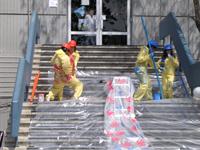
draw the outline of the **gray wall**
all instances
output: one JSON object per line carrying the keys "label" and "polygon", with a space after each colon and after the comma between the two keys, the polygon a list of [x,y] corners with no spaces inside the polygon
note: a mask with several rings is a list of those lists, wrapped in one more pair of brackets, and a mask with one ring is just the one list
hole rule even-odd
{"label": "gray wall", "polygon": [[41,21],[41,30],[39,43],[53,44],[60,43],[66,40],[67,34],[67,0],[59,0],[58,8],[49,8],[48,6],[49,0],[0,0],[0,55],[9,55],[22,56],[25,52],[28,33],[28,25],[30,21],[31,17],[31,10],[37,10],[39,17]]}
{"label": "gray wall", "polygon": [[[158,39],[159,24],[160,20],[164,17],[171,11],[175,12],[176,15],[183,31],[186,39],[188,42],[192,53],[195,58],[200,58],[200,34],[197,29],[195,23],[190,17],[195,15],[194,14],[193,0],[150,0],[152,1],[146,0],[132,0],[132,7],[131,11],[132,17],[132,33],[131,31],[132,37],[132,43],[133,45],[142,44],[146,43],[145,37],[141,24],[140,15],[145,16],[146,22],[148,27],[149,35],[150,33],[150,38]],[[169,39],[166,40],[169,41]]]}
{"label": "gray wall", "polygon": [[40,38],[39,42],[41,43],[50,44],[56,44],[61,43],[65,41],[67,36],[67,14],[68,8],[67,10],[68,5],[67,4],[67,0],[58,0],[59,2],[58,7],[56,8],[49,8],[49,0],[32,0],[32,5],[31,9],[33,10],[33,9],[37,11],[38,12],[41,23],[41,27]]}
{"label": "gray wall", "polygon": [[25,46],[27,39],[27,33],[28,27],[27,29],[28,21],[28,1],[26,0],[0,0],[0,55],[21,55],[25,48]]}
{"label": "gray wall", "polygon": [[[28,29],[28,23],[30,20],[30,15],[32,10],[37,10],[41,21],[41,30],[39,43],[53,44],[65,42],[67,35],[67,0],[58,0],[59,2],[58,8],[49,8],[48,6],[49,0],[0,0],[0,55],[10,55],[11,52],[14,55],[22,55],[25,50],[26,46],[27,37]],[[146,19],[150,33],[150,38],[158,38],[158,26],[161,19],[167,15],[169,11],[174,11],[176,14],[183,30],[186,38],[195,57],[199,56],[199,50],[200,42],[199,33],[196,28],[194,21],[189,17],[194,15],[193,3],[192,0],[131,0],[132,5],[131,12],[131,18],[132,26],[131,34],[132,38],[131,43],[132,45],[143,44],[146,42],[145,40],[143,31],[141,25],[140,16],[142,15],[146,17]]]}

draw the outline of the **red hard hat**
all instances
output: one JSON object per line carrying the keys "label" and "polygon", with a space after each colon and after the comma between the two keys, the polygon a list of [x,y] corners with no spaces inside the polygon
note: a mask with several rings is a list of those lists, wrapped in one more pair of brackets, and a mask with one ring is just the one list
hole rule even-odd
{"label": "red hard hat", "polygon": [[67,49],[71,49],[70,45],[67,43],[65,43],[61,46]]}
{"label": "red hard hat", "polygon": [[75,40],[71,40],[69,43],[71,47],[76,47],[77,46],[77,42]]}

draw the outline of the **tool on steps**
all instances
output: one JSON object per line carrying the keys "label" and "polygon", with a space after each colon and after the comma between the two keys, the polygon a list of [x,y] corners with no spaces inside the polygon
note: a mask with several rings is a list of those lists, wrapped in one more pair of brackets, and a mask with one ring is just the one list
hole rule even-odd
{"label": "tool on steps", "polygon": [[29,100],[31,102],[33,102],[34,96],[35,98],[35,93],[37,89],[38,83],[40,76],[40,71],[38,71],[38,72],[34,77],[34,82],[32,90],[32,92],[31,96]]}

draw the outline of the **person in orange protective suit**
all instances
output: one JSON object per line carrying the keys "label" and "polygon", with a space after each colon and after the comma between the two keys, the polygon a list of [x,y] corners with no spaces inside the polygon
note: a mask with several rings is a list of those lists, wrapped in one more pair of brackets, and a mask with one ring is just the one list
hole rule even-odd
{"label": "person in orange protective suit", "polygon": [[74,91],[74,95],[72,96],[76,99],[77,99],[81,96],[83,89],[83,83],[78,80],[75,76],[75,62],[73,54],[73,51],[68,43],[66,43],[62,45],[61,49],[57,50],[51,60],[51,63],[54,67],[55,74],[54,77],[54,81],[53,86],[49,92],[46,96],[46,99],[49,100],[54,100],[57,95],[58,99],[58,100],[62,100],[63,96],[63,90],[64,86],[66,86],[72,88]]}
{"label": "person in orange protective suit", "polygon": [[157,41],[153,40],[150,40],[148,45],[146,46],[141,47],[140,51],[137,57],[136,64],[134,70],[135,73],[140,82],[140,84],[137,90],[134,94],[133,96],[134,100],[139,101],[143,98],[145,97],[146,99],[151,100],[152,98],[152,89],[151,82],[147,73],[147,67],[153,67],[153,63],[150,55],[153,55],[153,52],[151,53],[150,54],[149,45],[151,45],[152,49],[156,49],[158,46],[158,45]]}
{"label": "person in orange protective suit", "polygon": [[171,44],[168,44],[164,46],[163,56],[162,57],[157,63],[158,68],[159,70],[162,74],[162,82],[163,92],[164,98],[173,98],[173,84],[175,76],[176,69],[179,65],[179,62],[176,56],[173,51],[173,48]]}

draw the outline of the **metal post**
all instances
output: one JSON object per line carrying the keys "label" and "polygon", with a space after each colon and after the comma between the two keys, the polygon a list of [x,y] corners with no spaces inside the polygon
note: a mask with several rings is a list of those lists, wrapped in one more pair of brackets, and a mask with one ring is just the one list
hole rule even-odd
{"label": "metal post", "polygon": [[[156,71],[157,82],[160,89],[161,97],[162,99],[163,97],[163,92],[161,84],[159,79],[159,75],[156,65],[155,60],[153,55],[152,55],[150,55],[152,59],[154,67],[155,73]],[[148,33],[145,23],[144,17],[141,17],[141,19],[143,27],[147,41],[149,46],[150,52],[152,54],[153,52],[152,48],[148,41],[149,41]]]}

